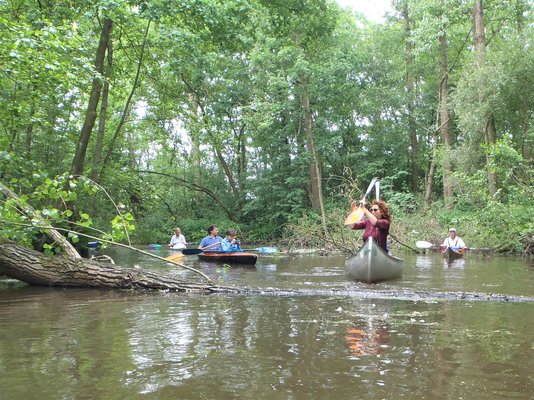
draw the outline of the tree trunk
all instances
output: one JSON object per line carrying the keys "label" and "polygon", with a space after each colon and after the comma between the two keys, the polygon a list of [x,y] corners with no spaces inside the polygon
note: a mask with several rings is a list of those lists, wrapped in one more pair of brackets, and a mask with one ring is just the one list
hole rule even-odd
{"label": "tree trunk", "polygon": [[453,190],[451,177],[452,173],[451,158],[450,158],[452,142],[450,131],[448,104],[448,57],[447,53],[448,47],[446,32],[443,30],[439,38],[440,46],[440,76],[439,99],[439,117],[440,133],[443,143],[443,159],[442,163],[443,185],[443,195],[446,206],[450,208],[452,205]]}
{"label": "tree trunk", "polygon": [[232,171],[221,150],[222,145],[220,140],[210,127],[210,120],[205,108],[204,104],[194,89],[182,74],[182,79],[192,94],[192,99],[195,100],[199,110],[203,127],[208,133],[211,139],[211,143],[216,157],[223,171],[234,196],[237,211],[241,214],[242,207],[244,206],[244,200],[240,188],[236,182]]}
{"label": "tree trunk", "polygon": [[107,57],[107,66],[105,70],[105,78],[103,90],[99,117],[99,121],[95,146],[93,162],[93,167],[91,173],[91,179],[97,183],[99,180],[101,169],[101,162],[103,147],[103,143],[107,119],[107,112],[109,93],[109,79],[111,75],[113,58],[113,52],[111,38],[108,42]]}
{"label": "tree trunk", "polygon": [[314,142],[313,131],[313,122],[308,93],[305,88],[302,101],[304,116],[304,129],[306,134],[307,148],[311,155],[309,170],[311,193],[311,200],[312,206],[315,210],[319,210],[321,213],[323,230],[325,237],[329,237],[326,221],[326,215],[322,193],[322,179],[319,159]]}
{"label": "tree trunk", "polygon": [[424,206],[425,210],[429,210],[431,203],[431,197],[433,184],[433,180],[435,172],[436,160],[436,155],[437,151],[436,144],[437,141],[435,141],[432,150],[432,156],[428,172],[425,178]]}
{"label": "tree trunk", "polygon": [[238,183],[240,192],[243,193],[245,189],[244,184],[247,174],[247,159],[246,142],[245,125],[244,123],[239,127],[239,131],[237,132],[238,144],[238,152],[237,150],[238,157],[238,161],[237,165],[238,171]]}
{"label": "tree trunk", "polygon": [[146,27],[144,39],[142,44],[141,51],[137,65],[136,73],[129,96],[123,109],[119,123],[109,144],[103,164],[104,168],[108,164],[112,154],[114,150],[115,144],[119,137],[122,131],[123,126],[126,122],[127,118],[130,114],[130,109],[133,97],[138,86],[138,84],[144,57],[147,39],[151,23],[151,21],[149,20]]}
{"label": "tree trunk", "polygon": [[321,210],[321,176],[313,136],[313,124],[308,95],[304,93],[303,98],[304,124],[303,125],[306,136],[306,146],[311,156],[309,164],[308,173],[310,180],[310,196],[311,204],[313,209],[319,211]]}
{"label": "tree trunk", "polygon": [[[32,96],[31,101],[30,110],[29,114],[30,118],[27,119],[28,123],[26,127],[26,161],[29,162],[32,160],[32,152],[34,133],[34,125],[35,109],[36,107],[34,97],[36,96]],[[33,92],[37,92],[37,85],[35,82],[32,87],[33,87]]]}
{"label": "tree trunk", "polygon": [[405,1],[403,5],[402,16],[403,14],[405,36],[406,68],[407,107],[408,113],[408,124],[409,128],[411,149],[410,153],[411,175],[411,185],[413,194],[418,192],[418,167],[419,147],[417,137],[417,132],[414,115],[415,86],[413,72],[413,46],[411,40],[411,33],[408,6],[408,1]]}
{"label": "tree trunk", "polygon": [[0,242],[0,274],[22,281],[31,285],[44,286],[67,287],[109,288],[122,289],[145,289],[200,293],[211,293],[222,289],[209,283],[204,284],[188,283],[172,277],[132,268],[125,268],[105,263],[101,263],[85,259],[76,259],[60,255],[51,257],[30,249],[8,242]]}
{"label": "tree trunk", "polygon": [[224,173],[227,179],[235,199],[238,209],[242,206],[243,202],[241,200],[241,195],[238,187],[234,178],[234,175],[220,148],[220,146],[217,142],[217,138],[213,144],[215,154]]}
{"label": "tree trunk", "polygon": [[105,19],[102,29],[99,43],[96,54],[95,65],[95,70],[97,74],[93,79],[92,87],[84,122],[82,127],[79,141],[78,141],[71,171],[71,174],[75,176],[84,174],[84,165],[86,153],[89,141],[96,118],[102,83],[103,69],[105,54],[108,44],[109,39],[113,26],[113,22],[109,19]]}
{"label": "tree trunk", "polygon": [[[191,121],[189,125],[188,130],[191,140],[191,159],[194,178],[195,182],[200,185],[202,184],[201,164],[201,159],[202,155],[200,147],[200,137],[199,114],[198,105],[199,101],[196,92],[192,91],[182,74],[182,79],[190,89],[189,97],[190,99],[190,119]],[[199,196],[194,196],[194,203],[199,210],[201,202]]]}
{"label": "tree trunk", "polygon": [[[476,67],[479,71],[479,72],[483,70],[485,65],[485,37],[484,18],[482,0],[475,0],[473,11],[474,43],[476,56]],[[484,139],[487,146],[491,147],[495,144],[496,138],[496,131],[494,117],[492,113],[488,115],[484,115],[483,128]],[[492,162],[491,158],[488,152],[486,150],[486,163],[488,182],[488,188],[489,192],[492,196],[497,192],[495,174],[492,170],[491,166]],[[479,98],[482,102],[484,97],[482,93],[484,91],[484,87],[479,87]]]}

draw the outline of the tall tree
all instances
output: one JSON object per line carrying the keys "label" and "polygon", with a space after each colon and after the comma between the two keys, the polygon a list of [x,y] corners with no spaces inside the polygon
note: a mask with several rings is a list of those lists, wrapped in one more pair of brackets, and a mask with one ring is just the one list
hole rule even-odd
{"label": "tall tree", "polygon": [[438,119],[440,133],[443,143],[443,159],[442,163],[443,185],[443,195],[445,203],[452,208],[451,200],[453,195],[452,180],[452,170],[450,157],[452,142],[450,130],[448,103],[448,49],[447,36],[445,27],[443,27],[439,36],[440,50],[440,59],[439,110],[439,121]]}
{"label": "tall tree", "polygon": [[108,102],[109,100],[110,83],[113,61],[113,54],[112,41],[111,38],[108,42],[107,55],[107,62],[105,70],[105,77],[102,95],[97,133],[94,149],[93,165],[91,173],[91,179],[97,183],[99,180],[101,169],[101,162],[104,138],[106,130]]}
{"label": "tall tree", "polygon": [[137,57],[135,68],[136,71],[127,100],[126,100],[121,113],[121,117],[109,144],[104,158],[103,165],[105,166],[108,164],[112,154],[115,149],[115,145],[117,141],[121,136],[123,132],[123,128],[131,112],[133,99],[139,84],[141,72],[143,65],[146,49],[148,36],[150,31],[151,21],[147,20],[146,26],[143,39],[138,56]]}
{"label": "tall tree", "polygon": [[75,176],[84,174],[84,166],[87,149],[97,115],[97,109],[100,97],[104,72],[104,64],[105,56],[113,26],[113,22],[110,18],[105,18],[102,25],[99,43],[96,52],[95,62],[94,66],[95,70],[95,75],[93,78],[91,91],[85,115],[84,121],[77,144],[72,166],[71,170],[71,174]]}
{"label": "tall tree", "polygon": [[410,138],[410,153],[411,175],[411,189],[415,194],[418,190],[418,180],[419,170],[418,166],[419,150],[419,146],[417,136],[417,132],[414,114],[415,88],[413,65],[413,39],[411,34],[409,8],[408,7],[408,0],[404,0],[402,8],[402,15],[404,24],[405,40],[406,74],[406,91],[407,93],[406,100],[408,116],[408,127]]}
{"label": "tall tree", "polygon": [[[484,9],[482,0],[475,0],[473,10],[473,23],[474,45],[476,56],[476,61],[475,65],[481,76],[485,77],[486,52],[486,45],[484,21]],[[488,184],[488,188],[490,195],[494,195],[497,190],[495,175],[492,166],[491,156],[489,151],[496,141],[496,131],[494,115],[489,109],[486,114],[482,116],[482,128],[484,140],[488,147],[486,150],[486,164]],[[478,82],[478,95],[479,101],[483,103],[486,101],[484,97],[485,87],[485,78]]]}
{"label": "tall tree", "polygon": [[309,170],[311,199],[312,207],[321,213],[323,230],[326,236],[328,236],[327,224],[326,223],[326,215],[324,205],[322,186],[322,177],[320,163],[315,144],[313,129],[313,119],[310,107],[310,102],[309,95],[305,87],[302,96],[302,101],[304,124],[304,128],[306,135],[306,143],[310,156]]}

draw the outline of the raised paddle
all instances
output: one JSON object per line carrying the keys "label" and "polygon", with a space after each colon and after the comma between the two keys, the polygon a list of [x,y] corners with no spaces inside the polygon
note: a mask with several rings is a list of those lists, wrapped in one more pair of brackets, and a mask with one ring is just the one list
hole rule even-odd
{"label": "raised paddle", "polygon": [[347,217],[344,223],[346,225],[351,225],[361,220],[364,214],[364,208],[361,204],[365,202],[365,199],[367,196],[371,191],[375,185],[379,178],[375,177],[376,178],[373,178],[360,202],[360,203],[357,208],[352,211],[351,212]]}
{"label": "raised paddle", "polygon": [[216,242],[201,249],[197,248],[198,249],[183,249],[182,252],[185,255],[194,255],[202,253],[207,249],[221,244],[221,242]]}
{"label": "raised paddle", "polygon": [[204,250],[202,249],[183,249],[182,252],[182,254],[187,255],[194,255],[199,254],[204,252]]}

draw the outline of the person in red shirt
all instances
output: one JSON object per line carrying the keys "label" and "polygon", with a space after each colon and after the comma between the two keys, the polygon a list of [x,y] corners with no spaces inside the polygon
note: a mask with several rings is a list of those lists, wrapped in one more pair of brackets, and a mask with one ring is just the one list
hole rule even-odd
{"label": "person in red shirt", "polygon": [[[373,200],[369,210],[364,206],[362,207],[364,211],[364,219],[361,221],[348,226],[355,230],[359,230],[364,229],[363,240],[366,241],[369,237],[373,237],[382,248],[387,252],[389,252],[387,241],[387,238],[391,222],[391,215],[388,206],[384,201],[378,200]],[[353,210],[357,208],[359,203],[353,202],[352,207]]]}

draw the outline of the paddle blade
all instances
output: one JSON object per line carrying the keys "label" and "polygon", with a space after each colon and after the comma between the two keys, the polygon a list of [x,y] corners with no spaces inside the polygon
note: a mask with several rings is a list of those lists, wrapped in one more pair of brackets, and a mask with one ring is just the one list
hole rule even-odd
{"label": "paddle blade", "polygon": [[176,254],[174,254],[170,256],[166,257],[166,260],[177,262],[179,262],[183,261],[184,257],[185,257],[184,254],[180,253]]}
{"label": "paddle blade", "polygon": [[432,247],[433,245],[432,243],[425,241],[417,241],[416,243],[416,247],[423,249],[428,249]]}
{"label": "paddle blade", "polygon": [[360,221],[363,218],[364,212],[363,208],[361,206],[357,206],[359,207],[357,208],[350,213],[347,217],[344,223],[346,225],[350,225]]}
{"label": "paddle blade", "polygon": [[183,249],[182,252],[183,255],[196,255],[201,253],[204,251],[201,249]]}
{"label": "paddle blade", "polygon": [[160,244],[149,244],[148,247],[150,249],[157,249],[162,247],[162,245]]}
{"label": "paddle blade", "polygon": [[259,248],[254,249],[260,253],[265,254],[271,254],[279,252],[277,251],[279,250],[275,247],[259,247]]}

